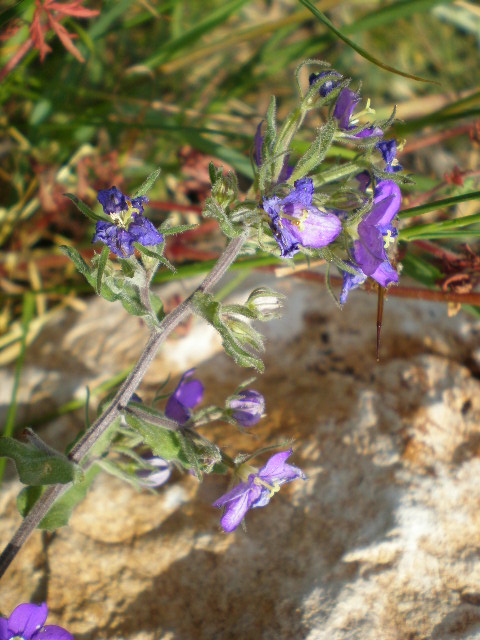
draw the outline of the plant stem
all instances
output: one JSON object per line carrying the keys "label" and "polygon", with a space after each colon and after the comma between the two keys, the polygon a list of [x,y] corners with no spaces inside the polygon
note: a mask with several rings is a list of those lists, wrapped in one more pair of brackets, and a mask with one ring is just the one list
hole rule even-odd
{"label": "plant stem", "polygon": [[[122,410],[127,405],[155,357],[161,345],[172,331],[193,311],[192,298],[195,293],[208,291],[220,280],[239,254],[249,232],[245,230],[241,235],[232,239],[210,272],[196,290],[164,319],[158,328],[153,330],[144,350],[137,363],[120,388],[109,406],[71,450],[69,457],[72,462],[79,463],[91,449],[100,437],[118,416]],[[48,487],[29,512],[0,556],[0,579],[5,572],[23,545],[46,515],[56,500],[70,485],[56,484]]]}

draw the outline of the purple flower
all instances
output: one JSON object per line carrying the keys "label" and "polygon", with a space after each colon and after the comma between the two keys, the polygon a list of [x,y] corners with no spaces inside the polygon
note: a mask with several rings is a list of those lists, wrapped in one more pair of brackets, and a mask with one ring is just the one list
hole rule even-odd
{"label": "purple flower", "polygon": [[[333,70],[327,70],[329,71],[324,71],[317,74],[313,73],[309,75],[309,82],[310,86],[320,81],[323,77],[330,76],[342,78],[341,74]],[[320,86],[319,91],[320,96],[325,97],[330,93],[340,84],[331,77]]]}
{"label": "purple flower", "polygon": [[[263,120],[258,125],[254,139],[254,160],[257,167],[261,166],[263,162],[262,150],[263,146],[264,138],[262,135],[262,130]],[[288,153],[285,157],[283,165],[277,181],[277,185],[278,184],[285,182],[289,179],[293,172],[293,167],[288,165],[289,157],[290,157]]]}
{"label": "purple flower", "polygon": [[358,230],[359,239],[354,242],[353,256],[356,263],[365,275],[371,277],[384,287],[393,282],[398,282],[398,275],[396,271],[391,265],[385,250],[398,232],[392,225],[392,221],[400,209],[401,201],[401,194],[400,189],[396,183],[390,180],[379,182],[375,190],[373,207],[359,225]]}
{"label": "purple flower", "polygon": [[[360,100],[360,96],[358,93],[344,87],[339,94],[335,106],[333,115],[337,120],[339,128],[347,132],[353,130],[359,126],[351,123],[351,119],[354,109]],[[383,136],[383,131],[378,127],[368,127],[352,135],[357,138],[362,138],[376,136]]]}
{"label": "purple flower", "polygon": [[258,472],[250,474],[246,482],[242,482],[217,500],[212,506],[219,507],[226,507],[225,512],[221,520],[221,525],[226,532],[231,532],[240,524],[249,509],[263,507],[267,505],[272,497],[280,488],[284,484],[299,478],[306,479],[305,474],[297,467],[284,463],[292,453],[292,448],[290,450],[273,455],[264,466]]}
{"label": "purple flower", "polygon": [[165,410],[165,416],[181,425],[185,424],[191,418],[191,410],[201,402],[203,398],[204,386],[200,381],[195,379],[189,380],[194,374],[195,369],[191,369],[184,373],[177,387],[168,400]]}
{"label": "purple flower", "polygon": [[120,192],[115,186],[110,189],[98,192],[98,199],[107,215],[111,216],[112,222],[98,221],[96,225],[96,232],[93,238],[93,242],[101,241],[109,247],[113,253],[122,258],[131,256],[134,252],[134,241],[144,246],[154,246],[162,243],[164,239],[163,235],[159,233],[151,222],[143,216],[143,205],[149,200],[144,196],[132,199]]}
{"label": "purple flower", "polygon": [[265,408],[265,400],[262,394],[255,390],[251,389],[246,389],[241,391],[235,396],[228,401],[228,407],[231,411],[232,418],[240,425],[247,428],[251,427],[257,424],[263,415]]}
{"label": "purple flower", "polygon": [[[343,273],[343,283],[342,290],[340,296],[340,304],[342,305],[346,303],[349,292],[352,289],[354,289],[364,283],[367,277],[360,269],[357,274],[345,271]],[[349,262],[352,267],[356,266]]]}
{"label": "purple flower", "polygon": [[150,468],[141,468],[136,471],[136,476],[140,485],[146,488],[155,488],[161,486],[170,478],[171,472],[171,467],[167,461],[160,457],[152,457],[145,460],[146,464],[150,465]]}
{"label": "purple flower", "polygon": [[48,613],[48,608],[46,603],[39,605],[25,603],[16,607],[8,619],[0,619],[0,640],[74,640],[73,636],[66,630],[56,625],[50,625],[44,626]]}
{"label": "purple flower", "polygon": [[386,164],[385,171],[389,173],[394,173],[400,171],[403,167],[401,166],[396,158],[397,148],[396,141],[393,139],[389,140],[380,142],[375,146],[379,149]]}
{"label": "purple flower", "polygon": [[360,191],[365,192],[371,182],[371,177],[368,171],[364,171],[356,175],[355,178],[358,182]]}
{"label": "purple flower", "polygon": [[313,181],[309,178],[305,178],[295,181],[294,188],[285,198],[281,199],[276,196],[263,199],[263,207],[270,218],[270,224],[275,238],[281,250],[281,257],[291,257],[299,251],[300,246],[315,248],[320,248],[326,246],[335,240],[342,230],[342,226],[338,216],[331,212],[322,212],[312,204],[314,190]]}

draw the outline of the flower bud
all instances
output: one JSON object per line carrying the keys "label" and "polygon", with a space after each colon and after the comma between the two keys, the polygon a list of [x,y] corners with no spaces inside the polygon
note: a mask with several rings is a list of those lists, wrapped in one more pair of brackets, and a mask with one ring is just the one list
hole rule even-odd
{"label": "flower bud", "polygon": [[255,390],[251,389],[246,389],[241,391],[227,401],[227,406],[231,413],[232,418],[240,425],[247,428],[251,427],[257,424],[261,418],[265,409],[265,400],[262,394]]}

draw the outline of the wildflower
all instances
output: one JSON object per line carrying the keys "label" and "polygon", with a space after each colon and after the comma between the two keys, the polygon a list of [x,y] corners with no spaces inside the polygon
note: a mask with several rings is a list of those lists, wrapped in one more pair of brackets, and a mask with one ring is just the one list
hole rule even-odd
{"label": "wildflower", "polygon": [[74,640],[73,636],[67,631],[61,627],[54,625],[50,625],[44,626],[48,613],[48,608],[46,603],[39,605],[25,603],[16,607],[8,619],[0,618],[0,640]]}
{"label": "wildflower", "polygon": [[191,410],[199,404],[203,399],[204,385],[197,379],[188,380],[194,375],[195,369],[191,369],[184,373],[177,387],[168,400],[165,410],[165,416],[181,425],[187,423],[191,416]]}
{"label": "wildflower", "polygon": [[241,391],[230,399],[227,404],[229,410],[233,419],[240,425],[247,428],[251,427],[257,424],[263,415],[265,408],[265,400],[262,394],[255,390],[251,389],[246,389]]}
{"label": "wildflower", "polygon": [[[339,94],[335,106],[333,115],[337,119],[338,127],[346,132],[358,128],[357,119],[351,120],[353,112],[360,99],[360,95],[348,88],[343,88]],[[354,137],[361,138],[376,136],[383,136],[383,131],[378,127],[370,126],[353,134]]]}
{"label": "wildflower", "polygon": [[162,243],[164,239],[163,235],[158,232],[150,221],[143,216],[143,206],[149,199],[143,196],[132,199],[120,192],[115,186],[110,189],[98,191],[98,199],[102,206],[105,213],[110,216],[113,222],[97,221],[96,232],[92,242],[100,241],[107,245],[113,253],[123,258],[131,256],[134,252],[134,241],[146,246],[154,246]]}
{"label": "wildflower", "polygon": [[342,78],[342,75],[334,70],[330,70],[326,71],[323,71],[317,74],[313,73],[309,75],[309,81],[310,87],[318,82],[323,78],[327,76],[333,76],[322,84],[319,89],[320,96],[325,97],[338,86],[338,82],[332,78],[335,77]]}
{"label": "wildflower", "polygon": [[[264,138],[262,135],[262,130],[263,120],[258,125],[254,139],[254,159],[255,163],[259,168],[263,163],[263,159],[262,150]],[[290,155],[288,153],[285,157],[281,172],[278,177],[277,184],[285,182],[289,179],[293,172],[293,167],[289,166],[288,163]]]}
{"label": "wildflower", "polygon": [[281,250],[281,257],[291,257],[299,251],[300,246],[315,248],[322,248],[335,240],[342,230],[342,226],[338,216],[331,212],[321,211],[312,204],[314,189],[313,181],[308,177],[295,182],[293,189],[283,200],[276,196],[263,199],[263,207],[270,218],[270,224],[275,238]]}
{"label": "wildflower", "polygon": [[[345,304],[350,290],[356,288],[365,282],[367,276],[359,269],[357,273],[355,274],[345,271],[343,273],[343,283],[342,290],[340,296],[340,304]],[[356,267],[350,261],[350,266]]]}
{"label": "wildflower", "polygon": [[380,285],[385,287],[394,282],[398,282],[398,274],[389,262],[386,250],[397,234],[397,230],[392,225],[392,221],[400,209],[401,201],[401,194],[400,189],[396,183],[390,180],[379,182],[374,193],[374,201],[372,209],[360,223],[358,227],[358,233],[359,239],[355,241],[353,251],[354,260],[364,274],[376,280]]}
{"label": "wildflower", "polygon": [[141,468],[136,471],[136,476],[139,483],[142,487],[149,488],[155,488],[160,486],[167,482],[171,474],[171,467],[167,461],[160,457],[152,457],[145,460],[145,464],[149,465],[145,468]]}
{"label": "wildflower", "polygon": [[[226,510],[221,520],[221,525],[226,532],[231,532],[240,524],[249,509],[263,507],[267,505],[274,494],[279,491],[281,485],[299,478],[306,479],[305,474],[296,467],[285,463],[286,459],[292,454],[292,449],[273,455],[260,470],[250,474],[246,482],[242,482],[217,500],[213,505],[218,508],[226,506]],[[251,466],[248,470],[256,471]]]}
{"label": "wildflower", "polygon": [[400,171],[403,167],[399,163],[396,157],[397,149],[396,141],[392,138],[391,140],[379,142],[376,146],[380,151],[385,162],[386,163],[385,172],[394,173]]}

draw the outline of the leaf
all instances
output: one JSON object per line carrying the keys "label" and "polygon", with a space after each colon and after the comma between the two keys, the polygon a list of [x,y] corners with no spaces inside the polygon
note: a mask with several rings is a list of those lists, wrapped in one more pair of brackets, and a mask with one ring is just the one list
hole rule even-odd
{"label": "leaf", "polygon": [[138,197],[143,196],[151,189],[158,178],[161,172],[161,168],[158,168],[148,176],[144,182],[134,194],[133,193],[132,199]]}
{"label": "leaf", "polygon": [[[78,504],[84,499],[88,490],[101,469],[97,464],[93,464],[90,468],[86,470],[81,481],[75,484],[65,491],[56,501],[38,526],[39,529],[53,531],[63,526],[67,525],[75,507]],[[22,516],[25,517],[43,492],[41,487],[30,486],[21,491],[17,499],[17,507]]]}
{"label": "leaf", "polygon": [[313,13],[313,15],[338,37],[363,57],[378,66],[392,73],[411,79],[421,82],[435,84],[439,85],[441,83],[403,72],[382,62],[370,54],[364,49],[355,43],[339,31],[335,27],[327,17],[321,12],[308,0],[300,0],[301,3]]}
{"label": "leaf", "polygon": [[97,294],[101,294],[102,284],[102,280],[105,269],[110,252],[109,246],[104,245],[98,261],[97,268],[96,288]]}
{"label": "leaf", "polygon": [[2,437],[0,441],[0,457],[7,457],[13,459],[21,482],[28,485],[65,484],[78,479],[80,471],[79,467],[72,462],[65,456],[59,452],[54,453],[39,449],[29,444],[22,443],[12,438]]}
{"label": "leaf", "polygon": [[146,445],[152,450],[155,455],[159,456],[168,461],[179,460],[182,464],[188,468],[189,464],[182,447],[180,434],[152,424],[131,414],[127,413],[125,416],[126,420],[130,427],[139,433],[142,437]]}
{"label": "leaf", "polygon": [[428,212],[456,205],[462,202],[471,200],[480,199],[480,191],[476,191],[460,195],[439,200],[403,210],[398,215],[398,219],[404,219],[421,215]]}
{"label": "leaf", "polygon": [[334,134],[336,130],[336,126],[332,118],[321,127],[315,140],[305,153],[299,160],[295,168],[289,181],[293,182],[313,172],[323,161],[332,142]]}
{"label": "leaf", "polygon": [[111,222],[110,218],[104,213],[98,214],[92,210],[76,196],[70,193],[65,193],[64,196],[70,199],[76,206],[80,211],[90,219],[95,222],[100,221],[104,221]]}
{"label": "leaf", "polygon": [[173,264],[159,252],[154,249],[149,249],[137,242],[134,242],[134,247],[141,253],[147,256],[156,260],[162,264],[170,270],[170,271],[175,272],[176,270]]}
{"label": "leaf", "polygon": [[92,284],[92,279],[90,269],[79,252],[74,248],[66,245],[62,245],[59,247],[63,254],[67,256],[75,265],[78,271]]}
{"label": "leaf", "polygon": [[176,235],[184,232],[189,231],[200,226],[197,224],[187,224],[174,226],[170,227],[166,226],[163,226],[167,224],[167,220],[159,227],[158,231],[165,236]]}

